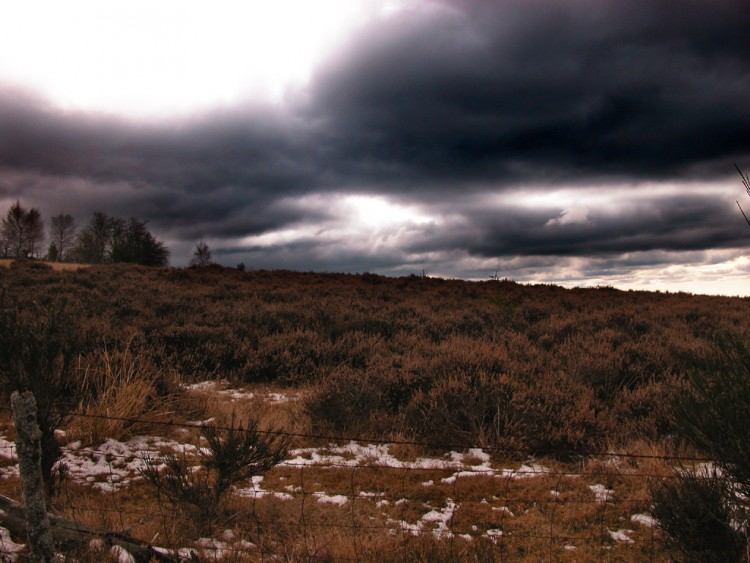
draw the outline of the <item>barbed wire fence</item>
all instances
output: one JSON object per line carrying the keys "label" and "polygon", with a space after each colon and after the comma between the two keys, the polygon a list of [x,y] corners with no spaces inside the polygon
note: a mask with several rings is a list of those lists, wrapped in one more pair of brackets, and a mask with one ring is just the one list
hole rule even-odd
{"label": "barbed wire fence", "polygon": [[[599,461],[553,469],[528,464],[516,469],[499,469],[488,464],[446,460],[436,462],[365,459],[301,454],[280,464],[274,471],[284,474],[281,490],[261,487],[255,480],[245,489],[235,491],[226,529],[235,532],[216,530],[220,539],[201,538],[186,547],[178,508],[156,491],[139,488],[138,499],[128,494],[145,458],[161,464],[166,458],[163,452],[153,450],[124,453],[68,445],[62,448],[64,455],[96,458],[99,472],[84,479],[64,479],[53,507],[82,527],[94,521],[117,531],[146,528],[157,531],[141,541],[162,547],[177,558],[188,558],[194,553],[205,559],[246,558],[253,560],[369,560],[378,552],[390,560],[407,560],[430,540],[458,561],[467,550],[479,546],[494,560],[514,560],[519,553],[537,553],[541,560],[557,561],[568,551],[585,549],[608,561],[615,549],[636,549],[640,560],[656,561],[661,556],[658,532],[645,515],[651,500],[643,493],[647,480],[676,478],[675,472],[654,470],[648,463],[644,469],[639,462],[663,462],[666,466],[713,461],[703,457],[685,457],[627,452],[586,452],[586,458]],[[448,452],[453,451],[507,453],[488,446],[398,440],[393,441],[350,436],[259,431],[318,443],[415,446]],[[67,417],[91,418],[195,431],[197,424],[68,412]],[[197,471],[203,462],[194,447],[180,452]],[[12,467],[16,460],[14,444],[0,446],[0,456]],[[632,494],[620,495],[614,488],[615,481],[619,489],[632,489]],[[80,492],[86,487],[98,490],[96,497]],[[0,553],[5,549],[6,537],[0,534]],[[120,467],[126,466],[132,475],[124,478]],[[209,425],[216,430],[230,429],[220,425]],[[623,520],[628,514],[641,520]],[[516,456],[519,463],[530,461]]]}

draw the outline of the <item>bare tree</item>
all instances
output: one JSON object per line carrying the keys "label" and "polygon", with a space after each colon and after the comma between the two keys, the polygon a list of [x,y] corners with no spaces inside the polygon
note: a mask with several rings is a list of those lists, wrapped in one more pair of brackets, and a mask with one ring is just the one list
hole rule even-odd
{"label": "bare tree", "polygon": [[20,201],[16,201],[9,209],[6,216],[2,221],[2,236],[4,240],[5,253],[16,258],[37,255],[39,246],[44,239],[44,224],[38,209],[34,208],[27,210],[20,205]]}
{"label": "bare tree", "polygon": [[16,201],[9,209],[6,216],[2,221],[2,233],[7,249],[7,255],[17,258],[22,258],[24,249],[26,236],[26,228],[24,218],[26,213],[25,209],[21,206],[20,201]]}
{"label": "bare tree", "polygon": [[204,266],[210,264],[211,260],[211,252],[206,242],[204,241],[199,241],[196,245],[191,262],[192,265],[200,266]]}
{"label": "bare tree", "polygon": [[75,246],[71,251],[74,260],[78,262],[99,264],[106,262],[109,256],[115,220],[102,212],[95,212],[87,226],[78,233]]}
{"label": "bare tree", "polygon": [[51,244],[54,244],[57,252],[57,260],[61,262],[65,260],[71,249],[75,241],[75,231],[76,227],[74,218],[69,214],[59,214],[51,218],[49,233],[50,234]]}
{"label": "bare tree", "polygon": [[44,240],[44,223],[41,214],[38,209],[32,208],[27,212],[25,217],[27,237],[27,252],[29,257],[38,257],[39,249],[41,247]]}

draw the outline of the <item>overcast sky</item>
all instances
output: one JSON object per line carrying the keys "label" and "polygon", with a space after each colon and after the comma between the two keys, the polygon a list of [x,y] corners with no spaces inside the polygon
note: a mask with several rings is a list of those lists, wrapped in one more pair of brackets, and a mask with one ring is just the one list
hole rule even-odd
{"label": "overcast sky", "polygon": [[47,2],[11,0],[0,5],[0,214],[16,199],[48,216],[71,212],[81,227],[97,209],[114,216],[148,219],[151,230],[171,247],[173,265],[186,265],[196,242],[205,239],[218,263],[261,268],[433,275],[481,280],[493,274],[520,281],[750,295],[750,230],[734,200],[750,211],[750,200],[732,163],[750,172],[750,7],[746,0],[270,0],[266,2],[88,1]]}

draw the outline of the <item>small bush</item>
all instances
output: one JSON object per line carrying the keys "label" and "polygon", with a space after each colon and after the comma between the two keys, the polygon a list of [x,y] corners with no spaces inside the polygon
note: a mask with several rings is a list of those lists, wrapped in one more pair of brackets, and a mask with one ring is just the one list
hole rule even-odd
{"label": "small bush", "polygon": [[461,373],[439,380],[427,391],[417,391],[407,409],[407,419],[421,436],[432,441],[471,444],[475,443],[522,454],[541,454],[565,457],[578,453],[585,453],[600,445],[606,433],[606,428],[597,417],[594,392],[563,374],[544,375],[527,382],[506,374],[496,374],[480,371],[475,373]]}
{"label": "small bush", "polygon": [[317,431],[333,431],[369,435],[384,429],[387,425],[389,410],[386,404],[385,387],[380,379],[365,372],[342,367],[335,370],[316,384],[305,399],[304,406],[313,427]]}
{"label": "small bush", "polygon": [[730,485],[724,476],[715,470],[702,469],[697,471],[680,470],[677,479],[654,482],[649,485],[652,502],[652,512],[672,549],[682,554],[685,561],[699,563],[743,561],[745,552],[745,539],[734,522],[744,522],[744,517],[738,513],[738,507],[732,505],[729,499],[733,496]]}
{"label": "small bush", "polygon": [[651,488],[655,516],[673,548],[679,550],[691,561],[739,561],[749,546],[747,542],[750,482],[750,357],[743,342],[735,338],[718,338],[714,353],[696,363],[702,367],[690,375],[689,386],[675,399],[672,424],[681,438],[691,446],[715,460],[716,470],[701,473],[678,471],[675,481],[655,484]]}
{"label": "small bush", "polygon": [[244,427],[237,423],[234,414],[228,428],[219,428],[203,425],[200,432],[208,443],[208,448],[200,448],[200,466],[198,471],[188,459],[171,454],[165,455],[161,463],[148,457],[144,459],[146,467],[140,472],[146,481],[177,506],[190,508],[196,516],[200,529],[208,531],[221,520],[220,511],[225,494],[233,486],[267,472],[286,457],[289,444],[288,437],[259,430],[257,421],[251,421]]}

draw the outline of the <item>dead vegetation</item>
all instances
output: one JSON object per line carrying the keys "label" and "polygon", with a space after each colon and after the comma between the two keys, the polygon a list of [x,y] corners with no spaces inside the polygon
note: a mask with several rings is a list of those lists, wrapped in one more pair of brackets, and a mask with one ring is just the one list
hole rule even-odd
{"label": "dead vegetation", "polygon": [[[652,528],[630,519],[649,510],[648,479],[671,475],[674,462],[658,456],[693,454],[672,439],[668,410],[671,398],[711,349],[712,334],[747,335],[748,299],[519,285],[505,280],[477,283],[416,277],[390,279],[372,275],[330,275],[287,272],[243,272],[215,267],[158,270],[110,265],[60,272],[32,263],[19,263],[0,271],[0,285],[6,303],[23,310],[74,298],[76,321],[87,327],[87,341],[72,373],[81,393],[69,410],[60,439],[64,454],[110,467],[89,483],[72,469],[52,502],[55,510],[90,526],[129,530],[134,536],[170,547],[196,546],[206,527],[136,478],[139,456],[129,451],[96,450],[109,440],[121,443],[156,435],[165,441],[153,447],[154,456],[176,452],[170,442],[204,448],[197,423],[216,424],[236,413],[239,424],[258,419],[261,428],[280,428],[291,433],[292,456],[310,464],[281,465],[235,489],[222,504],[222,526],[212,526],[211,541],[224,541],[227,560],[264,557],[402,560],[588,560],[606,558],[633,561],[666,558]],[[456,467],[407,469],[421,458],[449,461],[452,449],[465,455],[464,469],[483,465],[493,473],[456,476]],[[337,451],[348,443],[318,436],[393,441],[386,449]],[[502,470],[525,464],[540,463],[547,471],[523,479]],[[0,482],[0,493],[19,498],[11,469]],[[487,463],[464,448],[479,446],[493,455]],[[642,454],[647,457],[608,458],[606,452]],[[13,466],[11,457],[0,459],[0,471]],[[188,450],[188,459],[199,460],[198,450]],[[206,553],[224,549],[204,543]],[[130,462],[133,472],[116,473]]]}

